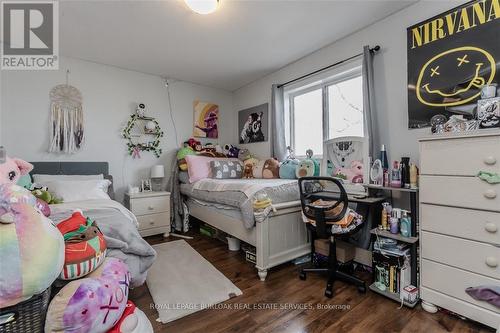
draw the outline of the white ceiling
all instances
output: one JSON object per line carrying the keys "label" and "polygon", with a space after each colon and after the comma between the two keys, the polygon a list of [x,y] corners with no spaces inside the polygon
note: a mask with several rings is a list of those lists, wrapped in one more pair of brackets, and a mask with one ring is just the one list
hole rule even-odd
{"label": "white ceiling", "polygon": [[201,15],[191,12],[181,0],[153,1],[60,1],[60,53],[64,55],[115,66],[192,82],[233,91],[314,51],[375,22],[409,5],[414,1],[375,0],[337,1],[238,1],[222,0],[218,11],[209,15]]}

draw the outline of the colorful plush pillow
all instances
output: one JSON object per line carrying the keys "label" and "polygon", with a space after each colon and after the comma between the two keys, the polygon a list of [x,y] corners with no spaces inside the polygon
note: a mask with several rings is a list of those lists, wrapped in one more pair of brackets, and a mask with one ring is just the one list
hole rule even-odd
{"label": "colorful plush pillow", "polygon": [[279,171],[280,167],[279,162],[275,159],[271,158],[266,160],[263,166],[262,177],[263,178],[268,179],[279,178]]}
{"label": "colorful plush pillow", "polygon": [[196,153],[191,147],[187,146],[184,147],[178,150],[177,155],[176,154],[178,166],[181,171],[187,171],[188,167],[185,157],[189,155],[195,155]]}
{"label": "colorful plush pillow", "polygon": [[110,330],[106,333],[153,333],[153,329],[151,323],[143,311],[136,307],[134,303],[129,300],[124,311],[122,316],[116,325]]}
{"label": "colorful plush pillow", "polygon": [[63,266],[64,260],[64,242],[63,237],[51,221],[35,208],[36,199],[28,190],[12,184],[0,185],[0,308],[14,305],[46,290],[58,276]]}
{"label": "colorful plush pillow", "polygon": [[101,264],[105,257],[106,253],[106,243],[103,235],[97,226],[95,222],[90,219],[83,216],[79,211],[73,213],[71,217],[59,223],[57,227],[63,236],[65,243],[65,259],[64,266],[59,278],[65,280],[73,280],[84,276],[95,270]]}
{"label": "colorful plush pillow", "polygon": [[319,163],[315,160],[311,158],[308,158],[301,161],[300,162],[296,170],[296,177],[299,178],[304,177],[319,176],[320,172],[320,170]]}
{"label": "colorful plush pillow", "polygon": [[189,155],[185,157],[188,166],[189,182],[192,183],[202,179],[210,178],[211,173],[210,162],[213,161],[218,161],[222,160],[227,161],[238,161],[238,159],[218,158],[202,156],[194,155]]}
{"label": "colorful plush pillow", "polygon": [[299,160],[295,159],[286,159],[281,165],[279,171],[279,175],[281,179],[296,179],[296,170],[299,164]]}
{"label": "colorful plush pillow", "polygon": [[243,174],[243,164],[240,160],[233,161],[235,160],[229,160],[225,161],[222,160],[218,161],[210,161],[211,171],[211,178],[218,179],[235,179],[242,178]]}
{"label": "colorful plush pillow", "polygon": [[106,258],[103,264],[85,278],[72,281],[62,288],[49,305],[45,327],[45,332],[72,332],[105,333],[118,323],[125,309],[128,298],[128,289],[130,278],[127,266],[121,260],[114,258]]}

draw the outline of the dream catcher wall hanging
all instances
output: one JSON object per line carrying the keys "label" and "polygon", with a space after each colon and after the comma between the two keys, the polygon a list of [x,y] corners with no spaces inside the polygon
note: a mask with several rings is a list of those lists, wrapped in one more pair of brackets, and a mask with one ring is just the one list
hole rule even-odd
{"label": "dream catcher wall hanging", "polygon": [[69,71],[66,72],[66,84],[61,84],[54,87],[50,92],[51,109],[50,120],[50,135],[49,152],[70,154],[75,153],[82,148],[84,140],[84,132],[82,100],[82,95],[78,89],[68,84],[68,77]]}
{"label": "dream catcher wall hanging", "polygon": [[159,147],[160,143],[160,139],[164,134],[159,125],[158,121],[154,118],[145,116],[145,105],[141,103],[137,106],[136,113],[131,115],[122,134],[123,138],[127,140],[127,145],[128,153],[134,158],[140,158],[140,151],[147,151],[152,152],[158,159],[162,153],[162,149]]}

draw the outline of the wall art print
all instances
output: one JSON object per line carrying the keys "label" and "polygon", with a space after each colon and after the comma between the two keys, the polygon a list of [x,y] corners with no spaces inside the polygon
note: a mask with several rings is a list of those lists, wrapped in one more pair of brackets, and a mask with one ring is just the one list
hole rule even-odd
{"label": "wall art print", "polygon": [[477,110],[477,102],[480,97],[482,86],[500,82],[500,0],[474,0],[410,27],[407,30],[408,80],[408,104],[409,128],[418,128],[430,126],[430,119],[437,114],[442,114],[448,117],[452,115],[464,115],[471,118]]}
{"label": "wall art print", "polygon": [[268,129],[269,123],[268,112],[268,103],[260,105],[239,111],[238,116],[239,142],[241,144],[260,142],[268,141]]}
{"label": "wall art print", "polygon": [[195,137],[217,139],[218,137],[219,106],[215,104],[211,103],[198,101],[193,101],[194,119],[194,123],[193,136]]}

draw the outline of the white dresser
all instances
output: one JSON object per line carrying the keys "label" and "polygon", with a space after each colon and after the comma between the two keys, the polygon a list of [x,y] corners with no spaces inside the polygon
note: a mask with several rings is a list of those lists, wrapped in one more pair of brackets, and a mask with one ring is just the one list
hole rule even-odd
{"label": "white dresser", "polygon": [[500,330],[500,309],[486,302],[473,299],[465,292],[465,288],[486,285],[500,285],[500,184],[489,184],[475,176],[480,171],[486,171],[500,173],[500,130],[485,130],[467,134],[459,134],[437,135],[420,140],[420,250],[420,279],[421,299],[425,301]]}
{"label": "white dresser", "polygon": [[139,225],[139,231],[142,237],[163,233],[165,237],[168,237],[170,232],[170,192],[142,192],[144,193],[132,194],[125,193],[125,206],[137,217]]}

